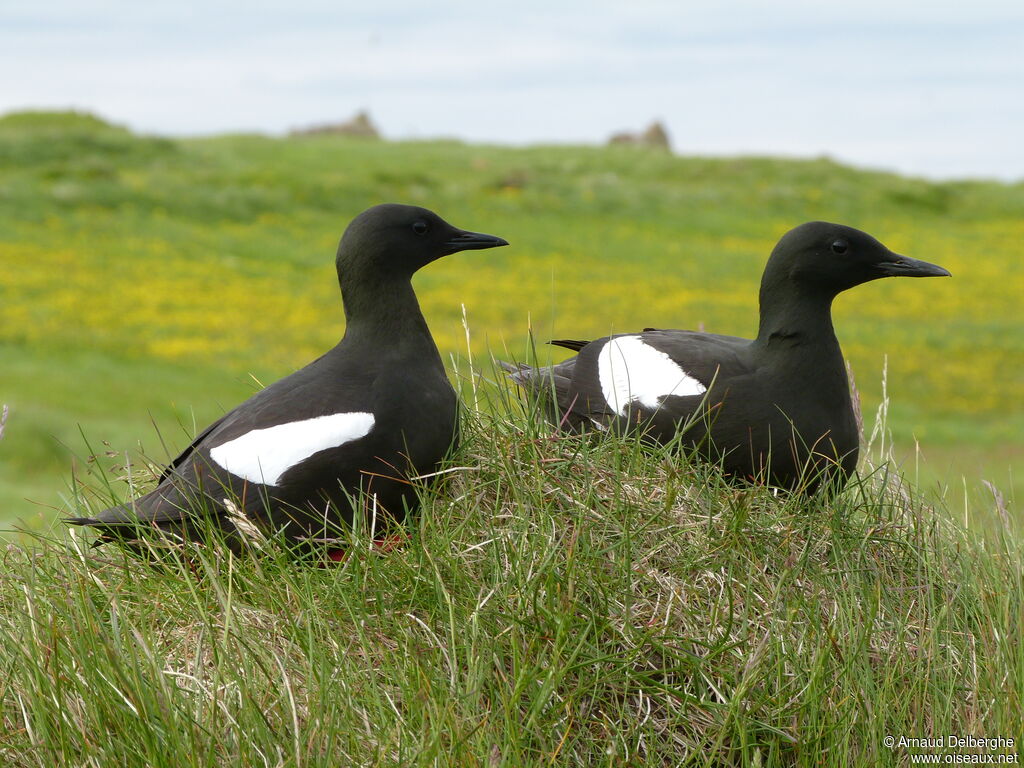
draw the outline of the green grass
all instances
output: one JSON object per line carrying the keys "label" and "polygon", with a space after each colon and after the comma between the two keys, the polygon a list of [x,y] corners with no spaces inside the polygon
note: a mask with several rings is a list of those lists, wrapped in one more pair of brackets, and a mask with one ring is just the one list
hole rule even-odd
{"label": "green grass", "polygon": [[726,484],[713,468],[615,436],[556,437],[506,392],[484,382],[478,393],[498,406],[465,414],[466,444],[440,485],[422,490],[423,507],[403,548],[379,555],[366,531],[353,531],[348,559],[333,568],[297,566],[274,549],[238,559],[215,547],[164,553],[157,568],[108,547],[90,550],[79,535],[8,547],[0,587],[0,699],[3,709],[0,755],[13,768],[60,765],[185,766],[338,766],[905,765],[910,750],[884,748],[884,736],[1023,736],[1024,652],[1018,637],[1024,606],[1019,530],[997,514],[967,531],[903,484],[873,448],[864,468],[873,473],[833,502],[810,502]]}
{"label": "green grass", "polygon": [[153,451],[158,428],[171,451],[184,445],[193,425],[201,427],[252,391],[252,378],[270,382],[311,360],[335,342],[343,330],[331,254],[349,218],[371,204],[387,200],[426,204],[460,226],[504,235],[513,247],[485,253],[459,254],[431,266],[415,278],[422,305],[444,356],[463,349],[462,306],[467,307],[475,355],[490,349],[524,356],[529,326],[537,338],[597,336],[646,326],[694,328],[739,335],[755,333],[757,280],[772,244],[787,228],[814,217],[842,221],[868,230],[899,251],[945,265],[955,274],[949,280],[877,282],[841,296],[835,307],[836,327],[869,413],[882,401],[882,369],[888,370],[889,423],[901,457],[909,456],[926,488],[953,500],[987,498],[979,480],[993,480],[1014,504],[1014,478],[1022,472],[1024,321],[1018,307],[1024,288],[1024,184],[926,181],[844,167],[829,160],[676,157],[634,148],[469,146],[454,142],[371,142],[332,137],[296,139],[230,136],[183,140],[138,136],[87,115],[28,113],[0,117],[0,400],[12,408],[0,454],[0,518],[43,527],[66,502],[72,459],[90,460],[81,433],[104,452]]}

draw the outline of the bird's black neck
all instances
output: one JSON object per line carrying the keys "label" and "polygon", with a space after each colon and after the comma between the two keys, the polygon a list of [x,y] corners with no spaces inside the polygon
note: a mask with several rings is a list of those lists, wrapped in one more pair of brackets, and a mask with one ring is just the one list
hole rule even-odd
{"label": "bird's black neck", "polygon": [[832,325],[831,308],[834,293],[815,290],[787,283],[780,285],[762,284],[760,298],[760,317],[759,330],[756,343],[763,350],[771,354],[794,350],[816,350],[819,357],[821,352],[827,351],[841,358],[838,342]]}
{"label": "bird's black neck", "polygon": [[[791,284],[789,293],[778,288],[761,292],[760,329],[752,348],[757,362],[773,374],[773,379],[780,389],[772,393],[776,406],[782,409],[800,430],[806,430],[816,440],[826,429],[844,454],[856,448],[856,431],[854,427],[851,394],[844,358],[832,325],[831,306],[835,294],[802,292]],[[835,421],[814,422],[815,409],[807,407],[810,402],[823,404],[829,413],[838,414]],[[804,411],[810,414],[811,421],[805,423],[801,415]]]}
{"label": "bird's black neck", "polygon": [[[831,306],[835,293],[800,292],[801,286],[789,285],[788,289],[762,290],[759,334],[752,347],[755,364],[765,372],[766,397],[794,428],[794,456],[797,468],[809,460],[808,471],[824,471],[823,479],[846,477],[856,468],[859,439],[850,384],[843,355],[832,325]],[[810,491],[818,487],[819,478],[813,480]]]}
{"label": "bird's black neck", "polygon": [[394,352],[429,352],[440,364],[440,357],[421,311],[410,280],[406,278],[395,278],[382,281],[377,284],[351,283],[341,288],[346,321],[345,335],[343,341],[346,345],[365,346],[382,356]]}

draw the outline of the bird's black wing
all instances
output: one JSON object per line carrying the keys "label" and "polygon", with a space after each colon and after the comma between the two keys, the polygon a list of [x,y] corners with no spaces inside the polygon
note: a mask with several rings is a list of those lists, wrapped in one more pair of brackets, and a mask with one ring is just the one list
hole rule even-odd
{"label": "bird's black wing", "polygon": [[[751,368],[747,353],[749,340],[691,331],[655,330],[636,334],[626,334],[598,339],[583,347],[577,356],[560,364],[562,377],[569,379],[567,386],[556,387],[559,410],[555,417],[562,422],[589,428],[631,428],[643,423],[659,439],[670,440],[680,425],[713,408],[724,396],[730,382],[750,374]],[[628,336],[667,356],[686,376],[699,382],[702,393],[678,395],[671,390],[641,400],[630,400],[628,404],[608,401],[607,382],[602,382],[600,364],[602,350],[612,340]],[[637,377],[637,389],[644,389],[646,372],[641,367],[629,373]],[[557,367],[536,371],[532,378],[543,378],[544,373]]]}
{"label": "bird's black wing", "polygon": [[749,374],[753,367],[749,357],[750,340],[742,338],[708,333],[700,331],[664,330],[651,329],[639,335],[644,343],[666,354],[687,373],[709,389],[717,382]]}
{"label": "bird's black wing", "polygon": [[[240,406],[236,407],[212,423],[196,436],[186,448],[164,468],[158,479],[158,485],[171,477],[175,470],[188,460],[199,446],[214,432],[231,420],[237,410],[254,399],[256,394]],[[302,369],[310,368],[318,365],[325,356],[321,355]]]}
{"label": "bird's black wing", "polygon": [[[99,512],[95,516],[69,519],[70,523],[97,527],[106,534],[116,533],[117,529],[143,524],[153,524],[172,531],[179,523],[183,524],[202,507],[216,517],[229,513],[223,500],[230,499],[249,519],[258,520],[266,514],[268,494],[278,495],[278,489],[242,479],[225,470],[211,458],[210,451],[215,447],[252,431],[335,412],[371,410],[370,391],[374,374],[339,369],[323,356],[302,369],[258,392],[206,428],[164,469],[154,490],[137,499]],[[337,383],[327,393],[322,386],[323,375]]]}

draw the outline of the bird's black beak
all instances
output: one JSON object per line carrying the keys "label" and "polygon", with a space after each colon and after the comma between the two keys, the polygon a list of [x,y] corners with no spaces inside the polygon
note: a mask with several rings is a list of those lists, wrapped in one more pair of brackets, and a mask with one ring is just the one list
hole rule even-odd
{"label": "bird's black beak", "polygon": [[918,277],[941,276],[951,276],[950,272],[943,267],[927,262],[890,252],[889,258],[875,265],[882,276],[901,276]]}
{"label": "bird's black beak", "polygon": [[460,251],[492,248],[509,245],[505,239],[487,234],[465,231],[459,231],[446,242],[446,254],[452,254]]}

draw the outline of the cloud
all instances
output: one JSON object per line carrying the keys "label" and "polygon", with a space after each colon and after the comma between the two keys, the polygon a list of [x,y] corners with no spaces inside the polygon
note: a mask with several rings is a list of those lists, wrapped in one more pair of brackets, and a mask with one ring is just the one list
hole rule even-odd
{"label": "cloud", "polygon": [[874,1],[834,7],[787,0],[767,6],[754,2],[692,5],[677,2],[481,4],[382,2],[355,7],[325,2],[266,3],[220,2],[198,9],[167,1],[82,3],[53,1],[0,10],[0,65],[10,74],[0,95],[0,109],[70,105],[94,110],[139,129],[180,134],[243,130],[281,131],[302,124],[342,118],[367,106],[389,136],[452,135],[487,141],[602,141],[610,131],[664,118],[680,151],[829,153],[851,161],[931,175],[977,174],[1024,177],[1024,161],[1017,136],[1024,134],[1024,60],[1019,56],[1024,29],[1024,7],[1005,2],[938,3],[927,10]]}

